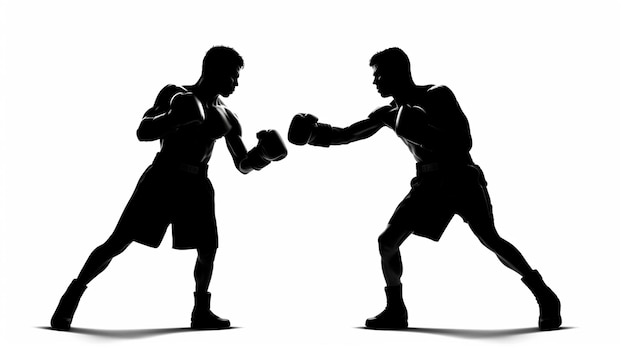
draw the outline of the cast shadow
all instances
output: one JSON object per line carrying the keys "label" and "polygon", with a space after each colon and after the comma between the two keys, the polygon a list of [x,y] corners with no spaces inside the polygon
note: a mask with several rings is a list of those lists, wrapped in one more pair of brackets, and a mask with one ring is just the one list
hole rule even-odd
{"label": "cast shadow", "polygon": [[[172,334],[194,332],[207,332],[232,329],[238,329],[238,327],[232,327],[224,329],[214,330],[200,330],[188,328],[163,328],[141,329],[103,329],[83,328],[73,327],[68,331],[62,331],[65,333],[85,335],[102,338],[121,339],[140,339],[166,335]],[[49,330],[59,332],[49,327],[37,327],[40,329]]]}
{"label": "cast shadow", "polygon": [[[405,332],[428,334],[446,336],[467,339],[492,339],[512,337],[516,336],[533,334],[544,333],[549,331],[542,331],[535,327],[525,328],[501,329],[490,330],[472,329],[431,328],[414,328],[383,330],[385,329],[372,329],[364,327],[359,327],[359,329],[388,331]],[[562,327],[558,329],[550,332],[556,332],[562,330],[573,329],[573,327]]]}

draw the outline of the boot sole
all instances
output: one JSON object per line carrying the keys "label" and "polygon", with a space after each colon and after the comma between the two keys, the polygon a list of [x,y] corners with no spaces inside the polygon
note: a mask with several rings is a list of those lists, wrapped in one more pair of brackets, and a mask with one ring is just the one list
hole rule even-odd
{"label": "boot sole", "polygon": [[539,322],[539,329],[542,331],[549,331],[556,330],[560,329],[561,323],[562,325],[562,320],[560,316],[558,319],[552,321],[550,320],[542,322],[544,323]]}
{"label": "boot sole", "polygon": [[226,329],[230,329],[230,325],[224,326],[201,326],[192,324],[190,328],[196,330],[215,330]]}
{"label": "boot sole", "polygon": [[200,330],[210,330],[225,329],[229,329],[231,325],[229,321],[227,321],[224,323],[219,324],[215,323],[205,323],[193,321],[191,323],[191,329]]}
{"label": "boot sole", "polygon": [[68,331],[70,330],[70,326],[61,326],[51,325],[51,329],[57,331]]}
{"label": "boot sole", "polygon": [[408,325],[404,326],[398,326],[388,327],[390,326],[378,327],[368,326],[364,327],[367,329],[378,330],[398,330],[407,329],[408,327]]}
{"label": "boot sole", "polygon": [[71,327],[71,320],[69,321],[64,318],[57,318],[53,317],[50,323],[51,329],[58,331],[68,331]]}
{"label": "boot sole", "polygon": [[392,330],[407,329],[408,327],[408,322],[395,324],[381,325],[373,325],[371,324],[366,322],[365,326],[367,329],[388,330]]}

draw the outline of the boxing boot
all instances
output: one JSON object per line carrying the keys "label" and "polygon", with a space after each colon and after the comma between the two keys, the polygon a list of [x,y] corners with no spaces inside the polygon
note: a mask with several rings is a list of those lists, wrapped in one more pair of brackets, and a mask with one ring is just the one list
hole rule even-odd
{"label": "boxing boot", "polygon": [[546,285],[538,271],[534,270],[532,273],[522,278],[523,283],[529,288],[535,297],[539,305],[540,313],[538,325],[540,330],[554,330],[559,328],[562,322],[560,311],[561,306],[558,298],[554,292]]}
{"label": "boxing boot", "polygon": [[387,301],[386,308],[381,313],[374,317],[366,320],[365,324],[367,328],[378,329],[403,329],[408,327],[408,316],[402,295],[402,285],[397,285],[399,286],[386,287],[385,290]]}
{"label": "boxing boot", "polygon": [[191,323],[191,329],[225,329],[230,327],[230,321],[219,317],[210,311],[210,302],[211,294],[207,292],[200,293],[195,291],[194,295],[195,299],[195,305],[192,312]]}
{"label": "boxing boot", "polygon": [[75,311],[82,296],[87,287],[78,283],[77,280],[73,280],[61,298],[57,307],[51,319],[51,325],[52,329],[57,330],[65,331],[69,330]]}

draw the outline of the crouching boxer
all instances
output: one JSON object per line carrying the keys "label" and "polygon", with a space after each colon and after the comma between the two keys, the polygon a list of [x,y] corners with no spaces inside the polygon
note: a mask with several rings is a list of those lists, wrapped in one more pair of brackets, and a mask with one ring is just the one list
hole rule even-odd
{"label": "crouching boxer", "polygon": [[145,114],[137,130],[137,136],[140,141],[160,140],[161,148],[154,160],[141,177],[111,236],[91,253],[77,277],[71,283],[61,298],[51,320],[51,328],[58,330],[69,330],[80,299],[88,284],[107,267],[113,258],[125,250],[133,241],[153,247],[159,246],[169,225],[172,225],[173,245],[175,249],[197,249],[197,258],[194,271],[195,285],[195,302],[191,317],[191,329],[220,329],[230,327],[230,322],[211,313],[209,288],[218,241],[214,203],[214,190],[207,176],[207,169],[215,142],[223,136],[237,169],[244,174],[266,167],[269,163],[283,159],[287,154],[287,150],[279,134],[271,129],[257,133],[258,145],[248,151],[242,140],[242,130],[237,118],[223,103],[219,96],[227,97],[233,93],[238,83],[239,71],[244,66],[242,57],[234,50],[227,47],[217,46],[209,49],[203,61],[202,74],[196,84],[188,86],[167,85],[160,91],[153,106]]}
{"label": "crouching boxer", "polygon": [[557,329],[561,325],[560,302],[557,296],[544,282],[540,274],[531,268],[520,252],[511,244],[499,236],[495,228],[490,200],[483,172],[473,161],[470,155],[472,143],[468,122],[451,90],[445,86],[427,85],[416,85],[412,79],[408,56],[399,48],[390,48],[374,55],[369,63],[373,69],[374,82],[381,97],[393,97],[392,103],[372,112],[369,117],[344,128],[338,128],[318,121],[317,117],[307,114],[298,114],[293,118],[287,137],[292,144],[323,146],[347,144],[370,137],[384,127],[391,128],[407,146],[416,163],[416,177],[412,179],[410,191],[397,207],[384,231],[378,239],[383,274],[386,284],[387,306],[381,313],[365,322],[368,328],[406,328],[408,324],[408,315],[403,299],[401,277],[403,270],[399,247],[411,233],[437,241],[439,240],[452,217],[457,214],[462,217],[482,244],[494,253],[503,264],[520,275],[523,282],[536,297],[539,307],[539,330]]}

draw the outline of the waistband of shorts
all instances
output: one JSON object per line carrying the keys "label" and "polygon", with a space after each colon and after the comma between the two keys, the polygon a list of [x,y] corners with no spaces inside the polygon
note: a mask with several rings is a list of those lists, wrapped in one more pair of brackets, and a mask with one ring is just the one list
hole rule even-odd
{"label": "waistband of shorts", "polygon": [[459,170],[468,167],[474,166],[474,162],[432,162],[428,163],[416,163],[416,170],[418,174],[424,174],[437,172],[444,171],[450,171]]}
{"label": "waistband of shorts", "polygon": [[206,176],[208,169],[208,164],[200,163],[194,163],[184,162],[176,159],[172,157],[161,153],[157,153],[152,163],[154,167],[162,167],[166,169],[183,173],[191,175],[202,175]]}

